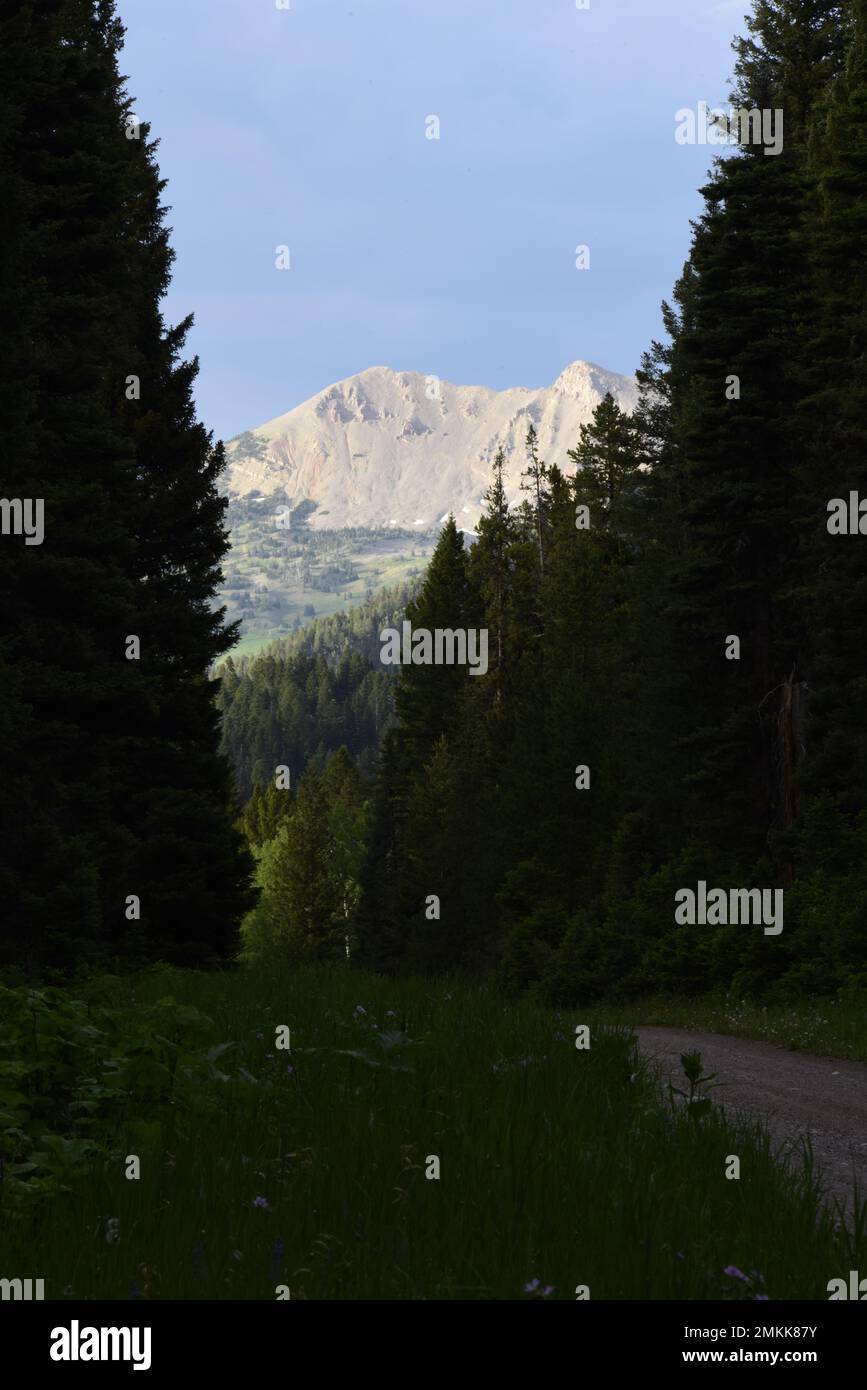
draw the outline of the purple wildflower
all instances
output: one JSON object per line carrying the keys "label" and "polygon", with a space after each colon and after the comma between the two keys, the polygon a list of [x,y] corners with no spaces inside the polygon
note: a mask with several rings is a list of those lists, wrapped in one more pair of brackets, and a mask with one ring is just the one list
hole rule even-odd
{"label": "purple wildflower", "polygon": [[254,1207],[260,1208],[266,1210],[270,1210],[269,1204],[267,1198],[264,1196],[258,1196],[254,1198],[253,1203]]}
{"label": "purple wildflower", "polygon": [[555,1291],[555,1286],[549,1285],[541,1286],[539,1278],[534,1278],[524,1286],[524,1292],[528,1294],[536,1294],[542,1298],[546,1298]]}
{"label": "purple wildflower", "polygon": [[724,1275],[735,1278],[745,1283],[751,1282],[745,1274],[734,1266],[730,1265],[723,1270]]}

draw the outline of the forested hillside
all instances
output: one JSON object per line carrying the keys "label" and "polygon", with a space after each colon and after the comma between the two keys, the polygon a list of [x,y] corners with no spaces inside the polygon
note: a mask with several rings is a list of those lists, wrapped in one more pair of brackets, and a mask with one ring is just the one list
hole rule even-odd
{"label": "forested hillside", "polygon": [[[297,1350],[306,1301],[518,1301],[594,1302],[601,1356],[659,1362],[712,1359],[831,1362],[849,1351],[837,1302],[866,1298],[867,827],[867,0],[757,0],[736,51],[733,104],[748,116],[707,174],[685,265],[634,382],[577,362],[546,392],[438,387],[438,378],[373,368],[238,441],[232,465],[242,493],[227,510],[224,449],[198,420],[188,320],[164,319],[173,261],[155,144],[121,78],[118,0],[5,0],[0,7],[0,1000],[0,1300],[33,1305],[3,1324],[7,1360],[113,1360],[173,1372],[222,1372]],[[211,407],[239,410],[313,371],[350,371],[360,337],[509,371],[503,329],[541,362],[564,331],[648,335],[632,296],[630,258],[643,257],[642,291],[656,282],[645,231],[680,193],[662,101],[703,68],[704,27],[728,21],[711,5],[688,27],[674,6],[532,7],[367,6],[364,20],[315,7],[210,5],[205,49],[198,7],[148,0],[131,53],[180,173],[178,238],[192,269],[172,293],[203,305]],[[577,188],[610,273],[562,294]],[[624,154],[631,84],[626,49],[640,69],[651,135]],[[545,188],[538,204],[503,175],[516,152]],[[581,121],[600,71],[606,121],[598,141]],[[439,148],[420,119],[438,90],[449,100]],[[795,1327],[775,1309],[786,1299],[812,1305]],[[541,54],[545,99],[524,96]],[[297,627],[253,656],[241,647]],[[208,1309],[230,1304],[226,1334]]]}
{"label": "forested hillside", "polygon": [[229,490],[226,523],[231,535],[231,547],[225,559],[220,601],[225,602],[228,620],[241,622],[241,639],[235,654],[254,655],[270,642],[302,628],[317,617],[330,616],[350,605],[361,604],[383,589],[416,582],[430,557],[437,534],[423,535],[396,527],[362,528],[355,526],[332,531],[311,529],[309,520],[316,504],[308,500],[292,507],[284,494],[282,501],[256,493],[239,496]]}
{"label": "forested hillside", "polygon": [[[499,454],[472,549],[449,520],[419,589],[396,589],[275,643],[256,659],[227,656],[239,635],[215,606],[227,544],[221,450],[194,417],[195,363],[182,360],[186,323],[169,328],[159,313],[172,262],[148,126],[129,132],[129,104],[116,69],[120,32],[107,7],[18,8],[4,23],[4,308],[2,424],[9,495],[45,498],[45,546],[4,535],[0,699],[3,707],[5,848],[2,882],[10,922],[2,959],[28,971],[81,969],[101,959],[204,961],[246,954],[344,958],[387,971],[473,970],[558,1003],[659,990],[828,990],[865,980],[867,881],[867,683],[863,652],[867,591],[862,492],[867,492],[867,0],[758,0],[745,38],[737,41],[733,105],[786,113],[781,151],[746,141],[720,155],[709,174],[687,264],[663,313],[665,336],[645,353],[633,416],[607,395],[564,458],[544,458],[530,426],[522,505],[510,507]],[[407,615],[413,629],[488,633],[487,665],[383,665],[381,632]],[[678,921],[675,894],[697,888],[783,893],[780,931],[729,920],[713,906],[705,922]]]}
{"label": "forested hillside", "polygon": [[[333,883],[318,954],[333,958],[351,938],[353,960],[382,971],[491,973],[506,987],[530,987],[547,1003],[734,987],[740,993],[830,991],[867,980],[867,691],[862,640],[867,620],[867,520],[858,531],[858,490],[867,493],[867,0],[845,7],[803,0],[757,4],[747,38],[737,41],[733,106],[785,111],[785,141],[781,154],[744,142],[715,161],[674,301],[664,306],[665,336],[643,358],[640,401],[632,417],[609,395],[564,460],[541,458],[532,426],[520,509],[508,506],[502,453],[497,457],[477,540],[468,551],[452,518],[444,528],[420,592],[406,610],[413,630],[487,630],[490,659],[484,676],[463,665],[409,664],[400,667],[395,692],[396,721],[385,732],[373,787],[354,789],[365,852],[351,870],[357,904],[335,936]],[[226,707],[226,743],[246,785],[289,757],[287,734],[302,727],[312,700],[316,733],[291,733],[291,757],[300,761],[341,741],[365,762],[384,725],[369,714],[385,670],[366,676],[349,653],[334,694],[324,667],[292,657],[251,667],[241,699]],[[760,890],[783,905],[775,925],[737,918],[719,902],[730,894]],[[719,894],[703,921],[678,913],[676,893]],[[854,534],[841,534],[836,512],[855,509]],[[304,958],[317,955],[316,931],[305,930]],[[355,701],[366,711],[363,728],[352,722]],[[377,621],[366,654],[375,662]]]}
{"label": "forested hillside", "polygon": [[[404,666],[397,685],[398,725],[385,736],[358,916],[359,958],[381,969],[492,969],[507,985],[532,987],[556,1004],[665,988],[690,993],[714,986],[823,990],[865,981],[867,948],[867,714],[863,636],[867,619],[867,553],[862,533],[838,534],[833,502],[867,490],[867,4],[758,3],[748,37],[736,44],[735,106],[785,109],[785,149],[778,157],[747,143],[718,159],[709,177],[688,263],[665,312],[667,338],[646,353],[634,419],[607,398],[569,456],[581,466],[575,479],[564,479],[561,460],[540,461],[532,431],[528,440],[527,500],[518,515],[506,508],[498,461],[476,544],[468,554],[453,524],[446,526],[419,597],[408,611],[415,628],[488,628],[491,666],[481,680],[462,668]],[[784,889],[785,922],[778,934],[709,913],[707,923],[676,922],[675,893],[703,882],[708,889]]]}
{"label": "forested hillside", "polygon": [[270,644],[262,654],[252,658],[227,658],[218,669],[219,682],[218,707],[222,717],[223,749],[233,768],[240,793],[246,800],[256,784],[274,783],[276,767],[285,765],[299,779],[309,761],[345,746],[363,770],[372,770],[379,744],[393,710],[394,671],[380,662],[379,630],[399,620],[413,591],[409,585],[384,591],[358,607],[316,621],[299,632]]}

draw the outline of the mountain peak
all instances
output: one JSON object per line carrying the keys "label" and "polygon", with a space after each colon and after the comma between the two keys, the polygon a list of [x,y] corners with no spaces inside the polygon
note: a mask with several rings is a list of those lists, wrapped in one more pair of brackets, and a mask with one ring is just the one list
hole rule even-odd
{"label": "mountain peak", "polygon": [[603,396],[610,388],[614,395],[614,389],[630,378],[625,378],[589,362],[579,359],[569,364],[555,381],[552,389],[571,396],[579,396],[590,391]]}
{"label": "mountain peak", "polygon": [[501,447],[506,458],[506,484],[510,501],[520,498],[520,476],[526,459],[525,440],[530,423],[536,427],[541,456],[568,472],[566,452],[578,442],[581,424],[586,423],[608,390],[625,410],[633,410],[638,396],[635,381],[579,359],[566,367],[551,387],[498,389],[456,385],[434,376],[377,365],[334,383],[294,409],[251,431],[263,445],[262,457],[245,456],[230,448],[228,491],[241,495],[257,489],[281,503],[313,500],[318,504],[308,523],[315,529],[389,525],[433,529],[450,510],[466,529],[476,524],[496,453]]}

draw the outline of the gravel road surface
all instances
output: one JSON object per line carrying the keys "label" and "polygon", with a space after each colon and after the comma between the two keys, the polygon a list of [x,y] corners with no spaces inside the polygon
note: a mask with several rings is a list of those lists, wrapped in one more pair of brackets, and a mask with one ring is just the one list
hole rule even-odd
{"label": "gravel road surface", "polygon": [[725,1083],[709,1095],[733,1114],[743,1110],[765,1121],[774,1151],[783,1159],[808,1134],[827,1195],[839,1198],[851,1218],[855,1179],[862,1197],[867,1197],[867,1063],[839,1060],[791,1051],[766,1042],[755,1042],[731,1036],[661,1027],[639,1027],[635,1029],[643,1053],[658,1062],[663,1078],[684,1087],[680,1055],[691,1050],[700,1052],[705,1073],[717,1073],[716,1080]]}

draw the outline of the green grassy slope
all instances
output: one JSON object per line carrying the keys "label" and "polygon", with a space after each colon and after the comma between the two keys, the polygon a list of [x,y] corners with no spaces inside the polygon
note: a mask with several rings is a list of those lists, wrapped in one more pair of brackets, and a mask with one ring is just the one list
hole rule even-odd
{"label": "green grassy slope", "polygon": [[[594,1299],[827,1298],[827,1282],[867,1263],[865,1243],[836,1229],[807,1184],[775,1168],[759,1130],[737,1132],[715,1112],[693,1120],[666,1107],[636,1056],[629,1033],[592,1027],[589,1051],[575,1048],[575,1025],[593,1020],[548,1012],[527,1000],[509,1001],[487,988],[454,983],[394,982],[343,970],[311,969],[288,974],[151,972],[132,981],[90,985],[88,1003],[72,1004],[68,992],[1,992],[0,1142],[6,1155],[0,1227],[0,1267],[45,1278],[47,1297],[275,1298],[281,1284],[297,1299],[573,1299],[582,1284]],[[291,1052],[274,1045],[277,1025],[291,1028]],[[727,1157],[740,1156],[741,1180],[725,1179]],[[128,1155],[141,1159],[140,1180],[125,1177]]]}

